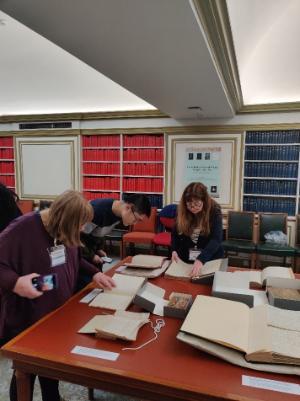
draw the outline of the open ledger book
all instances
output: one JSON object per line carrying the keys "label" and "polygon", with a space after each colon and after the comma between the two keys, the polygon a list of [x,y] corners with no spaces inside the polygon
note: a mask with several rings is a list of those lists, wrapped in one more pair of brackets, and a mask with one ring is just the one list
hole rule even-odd
{"label": "open ledger book", "polygon": [[[217,259],[206,262],[201,269],[199,276],[193,278],[193,282],[206,282],[208,278],[211,282],[216,271],[226,271],[228,264],[228,259]],[[192,276],[190,276],[193,266],[193,264],[184,263],[180,258],[178,262],[173,261],[170,265],[165,274],[165,277],[183,280],[190,280]]]}
{"label": "open ledger book", "polygon": [[77,333],[95,333],[97,337],[109,339],[114,339],[118,338],[130,341],[135,341],[140,327],[149,322],[149,313],[139,313],[124,311],[116,311],[114,315],[99,315],[95,316],[85,325]]}
{"label": "open ledger book", "polygon": [[165,257],[154,255],[146,255],[141,254],[133,256],[131,262],[125,263],[123,264],[129,267],[136,268],[153,269],[157,268],[161,268],[164,262],[167,258]]}
{"label": "open ledger book", "polygon": [[131,276],[127,276],[119,274],[113,274],[115,275],[111,278],[115,281],[116,287],[113,287],[112,290],[106,289],[95,298],[88,306],[106,308],[116,310],[125,310],[129,306],[137,292],[142,286],[146,280],[145,278],[141,277]]}
{"label": "open ledger book", "polygon": [[245,304],[229,300],[199,295],[195,300],[180,330],[182,332],[243,352],[247,361],[258,362],[263,362],[277,364],[289,364],[300,365],[300,324],[299,313],[295,311],[284,310],[267,305],[260,305],[251,309]]}
{"label": "open ledger book", "polygon": [[283,267],[279,266],[269,266],[260,271],[250,271],[244,272],[238,271],[233,273],[233,274],[248,277],[250,284],[254,284],[260,286],[265,286],[268,279],[269,278],[273,277],[280,278],[285,278],[294,279],[295,277],[292,269],[290,268]]}

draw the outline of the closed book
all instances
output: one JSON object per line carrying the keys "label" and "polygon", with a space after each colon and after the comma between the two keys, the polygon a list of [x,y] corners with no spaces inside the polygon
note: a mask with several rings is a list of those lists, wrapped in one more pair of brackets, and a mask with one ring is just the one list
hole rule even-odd
{"label": "closed book", "polygon": [[300,311],[300,289],[286,288],[285,288],[268,287],[267,293],[270,305],[272,305],[279,308],[297,311]]}

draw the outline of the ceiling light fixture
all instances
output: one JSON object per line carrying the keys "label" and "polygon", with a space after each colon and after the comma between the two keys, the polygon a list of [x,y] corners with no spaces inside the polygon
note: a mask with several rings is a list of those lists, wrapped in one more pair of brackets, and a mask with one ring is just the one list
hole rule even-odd
{"label": "ceiling light fixture", "polygon": [[199,106],[190,106],[186,109],[191,110],[201,110],[203,109]]}

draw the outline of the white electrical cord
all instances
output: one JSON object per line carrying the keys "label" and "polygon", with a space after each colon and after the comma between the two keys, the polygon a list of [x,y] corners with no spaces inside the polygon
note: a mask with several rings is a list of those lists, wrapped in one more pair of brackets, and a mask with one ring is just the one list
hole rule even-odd
{"label": "white electrical cord", "polygon": [[149,322],[152,328],[154,333],[154,337],[149,340],[143,344],[137,347],[128,347],[122,348],[122,351],[127,350],[138,350],[142,348],[150,343],[154,341],[158,338],[158,334],[159,334],[162,327],[165,326],[165,321],[162,319],[156,319],[155,324],[155,326],[154,326],[152,321]]}

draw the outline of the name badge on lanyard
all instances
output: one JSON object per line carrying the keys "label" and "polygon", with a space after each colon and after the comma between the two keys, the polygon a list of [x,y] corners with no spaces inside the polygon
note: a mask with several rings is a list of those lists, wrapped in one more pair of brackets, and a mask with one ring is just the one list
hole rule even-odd
{"label": "name badge on lanyard", "polygon": [[[54,267],[62,265],[66,263],[66,256],[65,247],[64,245],[54,245],[54,246],[48,249],[49,254],[50,258],[50,263],[51,267]],[[55,243],[56,244],[56,240]]]}
{"label": "name badge on lanyard", "polygon": [[201,250],[196,248],[192,248],[190,249],[189,250],[189,260],[191,261],[195,261],[200,254],[201,254]]}

